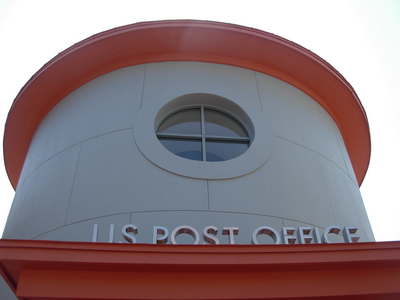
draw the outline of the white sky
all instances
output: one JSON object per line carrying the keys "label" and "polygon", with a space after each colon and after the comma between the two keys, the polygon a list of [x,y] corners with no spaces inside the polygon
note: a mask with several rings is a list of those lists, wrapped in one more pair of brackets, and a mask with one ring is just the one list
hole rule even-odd
{"label": "white sky", "polygon": [[[226,1],[222,0],[188,1],[158,1],[116,0],[112,1],[72,0],[68,1],[48,0],[0,0],[0,123],[5,124],[6,116],[17,93],[35,72],[60,52],[77,42],[99,32],[123,25],[144,21],[172,19],[193,19],[218,21],[237,24],[264,30],[293,41],[314,52],[335,67],[352,85],[362,102],[369,120],[372,139],[372,156],[368,172],[361,189],[367,210],[377,241],[400,240],[400,205],[399,201],[400,169],[400,0],[290,0],[272,1],[268,0]],[[2,164],[0,164],[0,234],[3,229],[14,194]],[[1,142],[3,133],[1,129]]]}

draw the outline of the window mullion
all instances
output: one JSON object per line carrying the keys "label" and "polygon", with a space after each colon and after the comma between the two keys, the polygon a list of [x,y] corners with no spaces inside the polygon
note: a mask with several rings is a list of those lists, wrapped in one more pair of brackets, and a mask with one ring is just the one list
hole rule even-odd
{"label": "window mullion", "polygon": [[202,160],[205,161],[206,161],[206,147],[205,130],[205,121],[204,110],[204,106],[201,106],[201,126],[202,144]]}
{"label": "window mullion", "polygon": [[191,139],[200,140],[202,137],[202,135],[194,134],[183,134],[165,133],[157,133],[157,137],[163,139]]}
{"label": "window mullion", "polygon": [[240,137],[224,136],[220,136],[206,135],[206,137],[208,141],[212,140],[216,141],[241,142],[245,142],[249,143],[250,142],[250,138],[248,137]]}

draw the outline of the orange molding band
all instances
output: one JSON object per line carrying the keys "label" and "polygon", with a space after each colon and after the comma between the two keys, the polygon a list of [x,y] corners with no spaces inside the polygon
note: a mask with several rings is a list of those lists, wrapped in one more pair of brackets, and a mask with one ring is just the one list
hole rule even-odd
{"label": "orange molding band", "polygon": [[67,242],[23,240],[0,240],[0,268],[19,299],[201,299],[396,299],[400,299],[400,242],[332,244],[284,245],[158,245]]}
{"label": "orange molding band", "polygon": [[15,99],[7,119],[4,140],[4,152],[6,167],[12,185],[16,188],[26,155],[35,131],[48,112],[67,95],[84,84],[104,74],[124,67],[147,63],[173,61],[192,61],[216,63],[240,67],[270,75],[291,84],[306,93],[321,105],[336,122],[342,134],[359,184],[363,181],[370,159],[370,139],[368,123],[364,110],[356,94],[351,86],[332,66],[310,51],[294,43],[275,35],[258,30],[236,25],[205,21],[181,20],[179,21],[167,21],[147,22],[124,26],[97,34],[74,45],[58,55],[41,68],[26,84]]}

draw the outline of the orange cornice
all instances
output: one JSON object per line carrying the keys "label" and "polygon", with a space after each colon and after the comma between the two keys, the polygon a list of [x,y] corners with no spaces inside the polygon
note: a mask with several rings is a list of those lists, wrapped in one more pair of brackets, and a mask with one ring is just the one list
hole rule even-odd
{"label": "orange cornice", "polygon": [[84,84],[104,74],[124,67],[146,63],[172,61],[194,61],[224,64],[250,69],[276,77],[300,89],[314,99],[330,114],[337,124],[342,134],[359,184],[363,181],[370,160],[370,137],[368,123],[364,110],[356,94],[350,85],[334,68],[312,52],[294,43],[275,35],[254,29],[236,25],[207,21],[179,20],[138,23],[117,28],[94,35],[74,45],[58,55],[41,68],[25,85],[15,99],[7,119],[4,140],[4,153],[6,168],[12,185],[16,188],[25,158],[35,131],[48,112],[67,95]]}
{"label": "orange cornice", "polygon": [[0,240],[0,271],[19,299],[126,299],[328,299],[366,299],[371,300],[388,299],[400,299],[400,242],[332,244],[260,245],[158,245],[67,242],[23,240]]}

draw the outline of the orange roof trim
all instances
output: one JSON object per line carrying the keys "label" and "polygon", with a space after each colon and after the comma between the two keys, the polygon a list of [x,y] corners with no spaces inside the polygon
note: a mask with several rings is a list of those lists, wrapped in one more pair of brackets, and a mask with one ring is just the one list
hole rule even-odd
{"label": "orange roof trim", "polygon": [[162,21],[138,23],[117,28],[94,35],[74,45],[58,55],[41,68],[24,86],[14,101],[7,120],[4,138],[4,154],[6,167],[11,183],[16,188],[28,149],[34,134],[40,123],[50,110],[67,95],[84,84],[104,74],[124,67],[147,63],[171,61],[194,61],[224,64],[245,68],[267,74],[282,80],[296,87],[306,93],[321,105],[330,114],[337,124],[342,134],[359,184],[363,181],[369,164],[371,146],[368,122],[363,108],[355,92],[348,82],[330,65],[312,52],[294,43],[275,35],[254,29],[236,25],[207,21],[180,20],[176,21]]}
{"label": "orange roof trim", "polygon": [[0,241],[0,272],[19,299],[31,300],[46,299],[74,299],[78,300],[111,299],[220,299],[311,299],[394,300],[400,298],[400,242],[328,244],[260,245],[160,245],[72,242],[21,240],[4,240]]}

